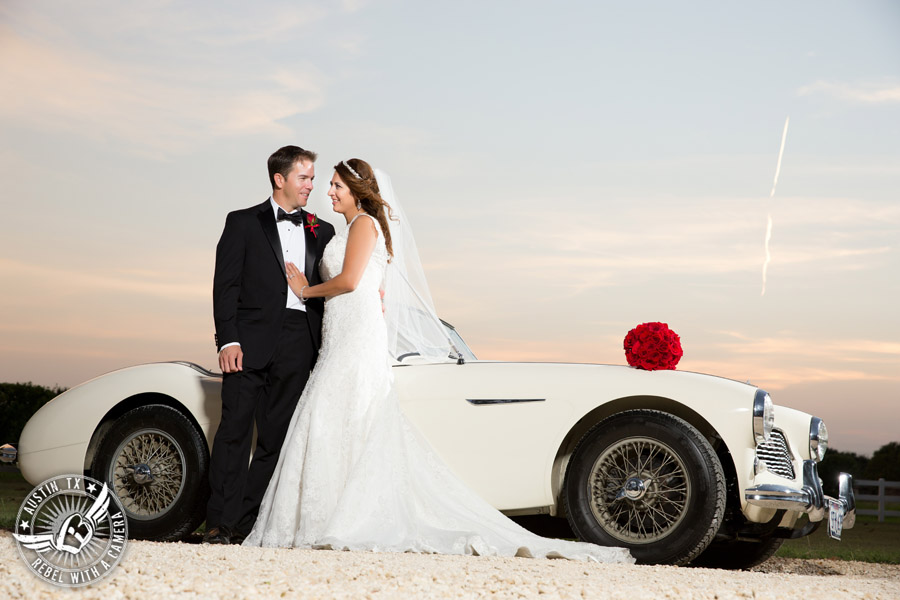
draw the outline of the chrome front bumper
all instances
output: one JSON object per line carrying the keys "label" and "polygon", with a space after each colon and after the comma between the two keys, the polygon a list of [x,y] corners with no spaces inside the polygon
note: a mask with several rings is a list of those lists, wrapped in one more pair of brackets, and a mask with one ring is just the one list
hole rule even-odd
{"label": "chrome front bumper", "polygon": [[[764,484],[746,489],[745,499],[750,504],[767,508],[782,509],[807,513],[810,522],[819,522],[828,514],[828,500],[835,500],[824,495],[815,460],[806,460],[803,464],[803,486],[799,490],[791,487],[773,484]],[[852,487],[852,475],[842,472],[839,476],[839,496],[837,500],[843,507],[843,528],[850,529],[855,525],[855,498]]]}

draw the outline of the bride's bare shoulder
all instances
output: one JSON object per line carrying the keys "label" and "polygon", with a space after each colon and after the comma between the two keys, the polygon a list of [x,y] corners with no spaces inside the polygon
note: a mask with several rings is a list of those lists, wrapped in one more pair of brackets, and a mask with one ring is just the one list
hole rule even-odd
{"label": "bride's bare shoulder", "polygon": [[[355,218],[354,218],[349,227],[351,233],[356,230],[362,230],[369,231],[377,235],[379,230],[376,218],[366,213],[362,213]],[[369,217],[367,218],[360,218],[362,217]]]}

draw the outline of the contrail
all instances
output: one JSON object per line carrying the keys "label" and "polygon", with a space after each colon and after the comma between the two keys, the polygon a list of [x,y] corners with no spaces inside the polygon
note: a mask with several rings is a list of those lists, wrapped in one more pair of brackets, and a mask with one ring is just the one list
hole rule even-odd
{"label": "contrail", "polygon": [[[765,259],[762,271],[762,285],[761,296],[765,296],[768,266],[771,260],[769,245],[772,236],[773,220],[770,212],[767,219],[767,225],[765,239]],[[789,115],[786,119],[783,131],[772,188],[770,194],[770,199],[774,197],[780,171],[789,123]]]}
{"label": "contrail", "polygon": [[767,225],[765,239],[765,259],[762,274],[762,287],[761,296],[764,296],[766,289],[767,269],[771,259],[771,256],[769,248],[769,243],[771,239],[773,221],[770,213],[767,220]]}
{"label": "contrail", "polygon": [[789,115],[786,119],[783,131],[780,148],[778,156],[773,185],[770,194],[770,198],[774,197],[780,171],[783,154],[788,130],[789,120]]}

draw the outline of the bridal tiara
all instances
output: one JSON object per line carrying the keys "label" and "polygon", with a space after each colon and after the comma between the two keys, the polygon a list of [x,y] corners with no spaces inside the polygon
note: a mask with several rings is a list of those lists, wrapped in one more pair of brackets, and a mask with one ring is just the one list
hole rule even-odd
{"label": "bridal tiara", "polygon": [[361,180],[362,178],[346,161],[342,160],[341,163],[342,164],[349,170],[351,174],[355,176],[356,178]]}

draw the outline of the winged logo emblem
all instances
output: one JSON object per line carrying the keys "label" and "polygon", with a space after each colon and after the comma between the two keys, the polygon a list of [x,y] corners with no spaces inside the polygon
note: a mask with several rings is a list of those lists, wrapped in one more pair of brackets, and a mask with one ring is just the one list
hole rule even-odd
{"label": "winged logo emblem", "polygon": [[42,553],[52,550],[74,554],[78,554],[92,539],[100,524],[101,516],[106,514],[110,501],[108,488],[104,482],[101,491],[91,506],[84,514],[77,512],[68,516],[57,531],[39,534],[25,535],[13,533],[14,538],[20,542],[23,547]]}

